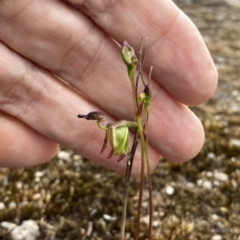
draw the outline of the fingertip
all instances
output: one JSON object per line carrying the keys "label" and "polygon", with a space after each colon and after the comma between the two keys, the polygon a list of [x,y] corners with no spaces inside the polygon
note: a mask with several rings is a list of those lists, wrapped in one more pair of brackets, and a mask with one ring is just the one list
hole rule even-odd
{"label": "fingertip", "polygon": [[[149,60],[154,67],[153,76],[168,93],[176,100],[186,105],[192,106],[200,104],[207,101],[215,92],[218,80],[218,73],[210,53],[200,33],[197,28],[189,18],[180,10],[179,13],[170,27],[162,37],[155,41],[154,45],[150,46],[148,55],[155,57]],[[157,50],[160,54],[156,54]],[[156,63],[152,63],[153,59]]]}
{"label": "fingertip", "polygon": [[0,166],[3,167],[15,168],[16,167],[28,167],[38,165],[49,161],[57,154],[59,146],[58,144],[49,139],[37,132],[32,129],[17,119],[13,117],[6,114],[0,113]]}
{"label": "fingertip", "polygon": [[165,159],[172,162],[178,163],[182,163],[187,161],[191,159],[197,155],[203,147],[204,141],[205,136],[203,126],[201,122],[197,116],[186,106],[176,101],[169,96],[166,92],[162,91],[157,95],[153,99],[150,118],[149,120],[148,129],[149,142],[161,155]]}
{"label": "fingertip", "polygon": [[30,164],[26,166],[33,166],[42,164],[50,161],[56,156],[59,151],[59,144],[58,144],[47,138],[43,136],[43,139],[41,135],[41,139],[36,139],[36,143],[38,146],[32,153],[32,149],[31,151],[31,156],[29,153],[29,160],[27,164]]}
{"label": "fingertip", "polygon": [[203,126],[200,120],[192,113],[194,115],[191,121],[191,124],[183,126],[184,132],[180,135],[177,138],[178,142],[175,143],[174,148],[172,152],[168,152],[167,154],[162,157],[166,158],[169,161],[175,163],[183,163],[188,161],[194,158],[201,150],[203,146],[205,138],[205,134],[204,131]]}
{"label": "fingertip", "polygon": [[197,60],[193,63],[192,67],[190,66],[186,73],[182,77],[182,78],[186,77],[182,81],[185,86],[182,92],[181,96],[179,92],[180,97],[179,101],[189,106],[195,106],[205,102],[211,98],[215,93],[218,81],[218,73],[210,54],[205,46],[202,47],[206,49],[201,51],[201,56],[198,58],[203,60]]}

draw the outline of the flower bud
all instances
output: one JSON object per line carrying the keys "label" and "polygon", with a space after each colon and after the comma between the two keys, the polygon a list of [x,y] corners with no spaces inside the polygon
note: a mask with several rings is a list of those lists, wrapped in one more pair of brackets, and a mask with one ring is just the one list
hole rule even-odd
{"label": "flower bud", "polygon": [[123,45],[121,50],[121,54],[122,58],[128,69],[128,76],[132,79],[134,75],[134,72],[136,68],[138,62],[135,53],[134,49],[129,45],[127,41],[124,40]]}
{"label": "flower bud", "polygon": [[135,52],[133,48],[129,45],[127,41],[125,41],[124,39],[123,44],[121,51],[121,55],[124,62],[127,66],[132,65],[133,63],[133,57],[135,56]]}
{"label": "flower bud", "polygon": [[148,109],[149,106],[152,98],[152,94],[150,88],[149,89],[149,84],[147,84],[144,89],[144,91],[143,91],[145,95],[144,100],[145,109]]}

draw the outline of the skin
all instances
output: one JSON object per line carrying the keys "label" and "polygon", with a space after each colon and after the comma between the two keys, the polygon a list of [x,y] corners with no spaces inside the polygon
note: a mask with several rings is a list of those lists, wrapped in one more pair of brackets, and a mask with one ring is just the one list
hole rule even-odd
{"label": "skin", "polygon": [[[91,111],[100,111],[107,115],[106,123],[122,119],[132,120],[133,110],[130,87],[125,66],[120,57],[119,43],[126,39],[135,49],[139,49],[142,33],[148,36],[148,45],[145,69],[154,66],[150,87],[153,95],[150,111],[148,130],[150,156],[152,168],[156,167],[159,161],[159,154],[170,161],[181,163],[191,159],[201,150],[204,140],[204,131],[198,118],[189,110],[188,105],[197,105],[209,99],[214,93],[217,83],[217,72],[210,55],[199,32],[189,18],[170,0],[137,1],[133,0],[110,1],[80,0],[63,1],[57,0],[0,0],[0,167],[21,167],[37,165],[48,161],[57,153],[59,144],[71,149],[103,166],[123,174],[127,160],[117,163],[116,158],[106,159],[109,151],[99,154],[104,138],[105,132],[98,129],[95,122],[77,118],[77,114],[86,114]],[[140,154],[138,150],[132,173],[137,176],[140,171]]]}

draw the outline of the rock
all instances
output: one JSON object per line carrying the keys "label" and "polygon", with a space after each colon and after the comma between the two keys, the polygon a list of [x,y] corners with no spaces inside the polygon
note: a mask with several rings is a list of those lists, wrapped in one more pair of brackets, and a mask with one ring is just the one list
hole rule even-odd
{"label": "rock", "polygon": [[116,219],[116,217],[113,217],[107,214],[104,214],[103,217],[106,221],[115,221]]}
{"label": "rock", "polygon": [[35,171],[34,177],[36,178],[40,178],[44,176],[45,175],[45,171],[37,171],[36,173]]}
{"label": "rock", "polygon": [[214,178],[219,181],[225,182],[229,181],[229,178],[227,174],[223,172],[215,171],[214,174]]}
{"label": "rock", "polygon": [[1,228],[6,229],[4,230],[10,231],[17,226],[16,224],[4,221],[0,223]]}
{"label": "rock", "polygon": [[0,210],[6,209],[5,208],[5,204],[2,202],[0,202]]}
{"label": "rock", "polygon": [[39,235],[39,228],[36,222],[32,220],[28,220],[21,223],[23,224],[13,229],[13,231],[11,233],[12,240],[36,240]]}
{"label": "rock", "polygon": [[222,236],[218,235],[216,235],[212,237],[212,240],[222,240]]}
{"label": "rock", "polygon": [[211,190],[212,188],[212,182],[211,182],[207,180],[203,182],[202,187],[207,190]]}
{"label": "rock", "polygon": [[231,140],[230,138],[229,144],[231,148],[240,148],[240,140],[238,139],[236,139],[232,138]]}
{"label": "rock", "polygon": [[65,161],[69,161],[71,156],[71,154],[69,152],[65,151],[61,151],[57,154],[58,158],[59,158]]}
{"label": "rock", "polygon": [[8,204],[8,208],[11,209],[13,209],[17,207],[17,206],[16,202],[12,201]]}
{"label": "rock", "polygon": [[167,185],[169,186],[166,186],[166,190],[165,190],[167,195],[173,195],[175,190],[174,189],[171,185]]}

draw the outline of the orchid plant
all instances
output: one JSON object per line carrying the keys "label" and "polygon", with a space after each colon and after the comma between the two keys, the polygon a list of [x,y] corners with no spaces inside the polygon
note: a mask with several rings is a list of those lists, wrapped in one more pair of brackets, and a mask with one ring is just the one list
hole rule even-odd
{"label": "orchid plant", "polygon": [[[88,120],[96,120],[99,128],[105,131],[105,137],[102,148],[100,152],[101,154],[105,150],[108,144],[111,148],[108,158],[114,155],[118,156],[118,161],[120,161],[127,155],[127,162],[125,180],[125,186],[123,196],[122,225],[121,226],[120,239],[124,240],[125,234],[126,211],[130,178],[135,154],[138,143],[141,145],[141,169],[139,193],[137,216],[135,235],[135,240],[139,240],[140,226],[140,221],[142,197],[143,193],[144,180],[145,164],[147,167],[147,175],[149,195],[149,216],[148,239],[152,240],[152,220],[153,216],[152,195],[151,167],[150,166],[148,151],[148,139],[146,131],[149,117],[149,108],[152,97],[149,85],[153,68],[151,66],[148,77],[147,82],[144,79],[142,70],[144,63],[146,51],[146,37],[144,34],[143,36],[140,49],[138,53],[135,53],[134,49],[129,45],[127,41],[124,41],[121,50],[122,59],[127,67],[128,78],[129,78],[131,84],[134,109],[133,117],[135,121],[122,120],[112,123],[102,124],[106,120],[106,116],[96,110],[85,115],[78,114],[78,118],[84,118]],[[130,147],[130,136],[131,128],[134,134],[133,144]],[[142,81],[143,85],[143,89],[138,96],[139,81]]]}

